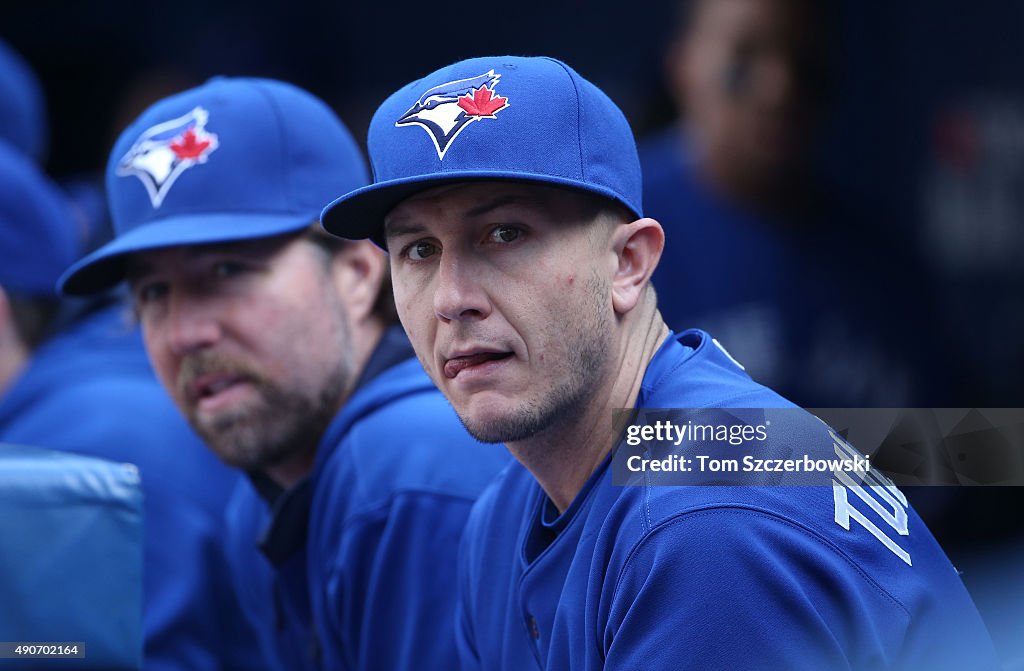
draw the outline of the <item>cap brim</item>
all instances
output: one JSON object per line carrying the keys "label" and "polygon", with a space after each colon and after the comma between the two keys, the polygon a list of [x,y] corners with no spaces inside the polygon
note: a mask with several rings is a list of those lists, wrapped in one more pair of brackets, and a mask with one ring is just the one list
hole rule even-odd
{"label": "cap brim", "polygon": [[56,284],[59,291],[66,295],[87,295],[109,289],[125,279],[126,258],[136,252],[185,245],[197,245],[257,239],[298,231],[314,223],[309,214],[273,214],[240,212],[227,214],[201,214],[171,217],[150,222],[119,236],[77,262],[65,271]]}
{"label": "cap brim", "polygon": [[454,183],[472,181],[510,181],[538,183],[577,189],[607,197],[621,203],[629,210],[640,216],[612,190],[568,178],[534,173],[510,173],[506,171],[462,171],[423,175],[381,182],[360,188],[337,199],[326,206],[321,215],[323,229],[335,236],[352,240],[369,239],[386,249],[383,232],[385,216],[396,206],[405,199],[425,190]]}

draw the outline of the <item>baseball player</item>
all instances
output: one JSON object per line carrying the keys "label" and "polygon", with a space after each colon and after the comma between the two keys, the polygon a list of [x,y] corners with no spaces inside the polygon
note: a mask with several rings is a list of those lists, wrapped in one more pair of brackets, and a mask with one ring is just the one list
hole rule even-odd
{"label": "baseball player", "polygon": [[106,174],[116,239],[71,267],[61,281],[66,294],[91,293],[127,279],[150,361],[175,403],[216,455],[248,476],[228,506],[228,542],[235,584],[258,631],[268,665],[282,669],[451,669],[454,665],[455,550],[473,500],[508,457],[471,439],[417,362],[406,337],[394,322],[384,255],[370,243],[342,243],[313,226],[329,194],[366,183],[365,163],[347,130],[323,102],[289,84],[261,79],[220,78],[155,103],[124,131],[112,151]]}
{"label": "baseball player", "polygon": [[[402,87],[379,107],[371,123],[368,140],[375,182],[338,198],[322,214],[326,230],[349,239],[371,238],[387,244],[398,313],[425,368],[476,438],[505,443],[516,460],[481,497],[466,528],[460,564],[459,645],[463,669],[510,670],[684,669],[993,668],[997,663],[985,627],[958,576],[922,522],[894,488],[882,487],[889,512],[864,487],[615,487],[611,482],[614,408],[783,408],[791,404],[753,380],[705,331],[670,332],[661,319],[649,281],[664,244],[661,226],[641,212],[641,174],[631,131],[622,113],[599,89],[557,59],[504,57],[466,59]],[[823,423],[797,408],[792,411],[801,451],[820,457],[840,447]]]}

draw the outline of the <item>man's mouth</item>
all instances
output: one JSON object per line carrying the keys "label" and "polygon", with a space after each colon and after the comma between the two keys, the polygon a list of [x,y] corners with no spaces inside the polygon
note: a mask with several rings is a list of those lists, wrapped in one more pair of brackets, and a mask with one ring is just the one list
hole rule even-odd
{"label": "man's mouth", "polygon": [[470,353],[453,357],[446,360],[444,364],[444,374],[447,379],[455,379],[462,371],[475,368],[492,362],[505,360],[513,356],[513,352],[482,352]]}
{"label": "man's mouth", "polygon": [[205,406],[218,405],[217,401],[226,396],[228,392],[248,382],[248,378],[242,374],[234,373],[209,373],[201,376],[193,382],[189,393],[193,403],[199,406]]}

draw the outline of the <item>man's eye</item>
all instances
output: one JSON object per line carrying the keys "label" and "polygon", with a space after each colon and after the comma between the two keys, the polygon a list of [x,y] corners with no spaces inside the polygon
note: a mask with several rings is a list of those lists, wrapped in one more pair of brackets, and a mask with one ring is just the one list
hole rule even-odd
{"label": "man's eye", "polygon": [[410,245],[406,251],[406,256],[410,259],[416,261],[423,260],[437,253],[438,251],[437,246],[431,242],[423,241],[418,241]]}
{"label": "man's eye", "polygon": [[233,261],[219,261],[213,265],[212,271],[215,277],[220,278],[227,278],[237,275],[245,270],[245,266],[243,264]]}
{"label": "man's eye", "polygon": [[135,297],[135,301],[137,305],[143,305],[152,303],[164,297],[167,292],[167,287],[164,283],[152,282],[139,286],[134,293]]}
{"label": "man's eye", "polygon": [[515,241],[521,236],[522,232],[518,227],[504,225],[506,226],[499,226],[493,229],[490,234],[492,241],[500,243],[509,243]]}

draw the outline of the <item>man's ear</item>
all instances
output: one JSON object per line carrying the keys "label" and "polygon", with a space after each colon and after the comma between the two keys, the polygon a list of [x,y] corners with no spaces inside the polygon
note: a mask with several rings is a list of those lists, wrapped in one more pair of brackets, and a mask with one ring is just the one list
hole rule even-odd
{"label": "man's ear", "polygon": [[13,319],[11,306],[9,296],[1,283],[0,283],[0,345],[2,345],[8,332],[13,333]]}
{"label": "man's ear", "polygon": [[14,320],[10,297],[2,285],[0,285],[0,395],[11,377],[12,361],[15,368],[26,361],[30,354],[29,349],[22,339]]}
{"label": "man's ear", "polygon": [[333,257],[331,267],[331,273],[337,289],[343,301],[347,305],[350,319],[355,323],[360,323],[371,316],[381,290],[388,267],[387,255],[369,240],[349,241]]}
{"label": "man's ear", "polygon": [[612,235],[612,243],[617,259],[617,267],[612,280],[612,303],[616,314],[624,315],[634,309],[639,302],[660,259],[664,246],[664,232],[661,226],[655,219],[643,218],[627,224],[621,224],[616,227]]}

